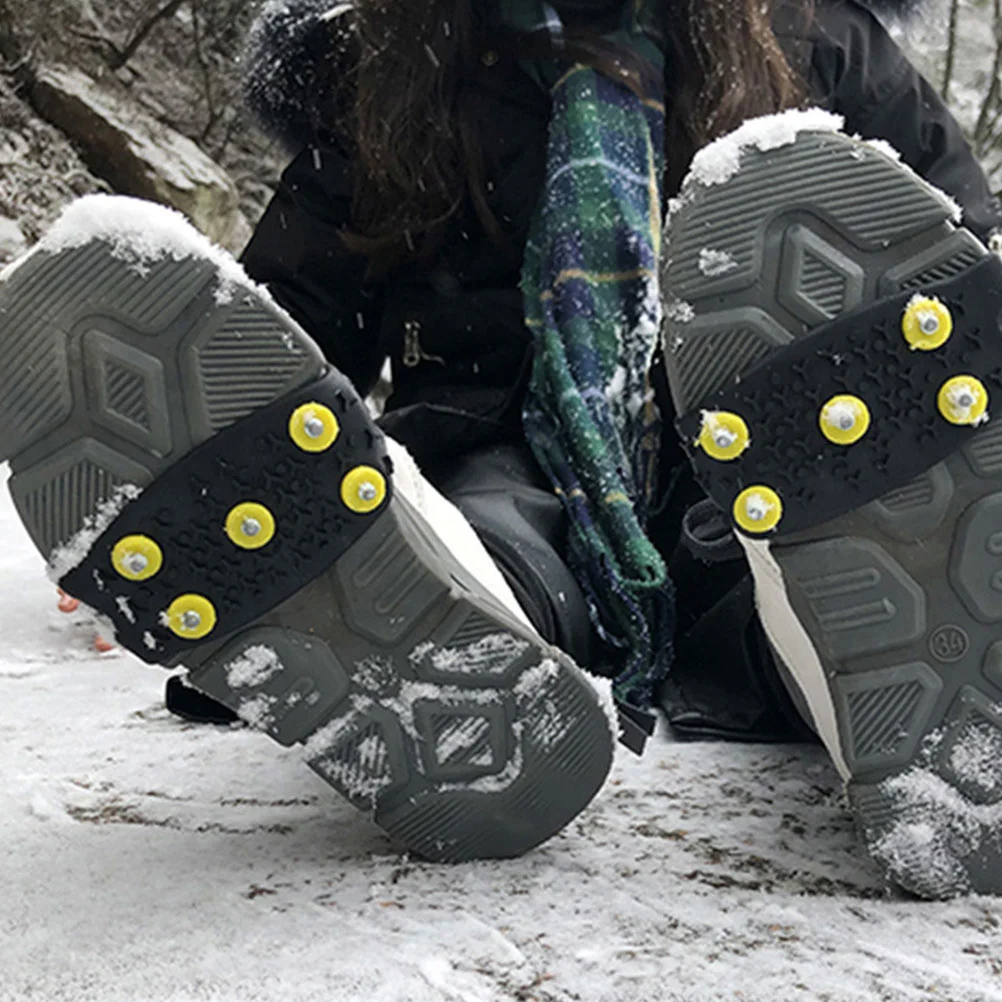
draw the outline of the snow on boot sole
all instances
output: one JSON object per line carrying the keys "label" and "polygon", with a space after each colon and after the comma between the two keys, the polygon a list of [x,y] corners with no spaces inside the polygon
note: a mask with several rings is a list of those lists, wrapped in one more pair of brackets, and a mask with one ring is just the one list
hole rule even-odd
{"label": "snow on boot sole", "polygon": [[[107,613],[133,653],[149,662],[187,665],[192,683],[287,745],[303,744],[309,766],[416,855],[443,862],[519,855],[556,833],[584,808],[601,786],[612,763],[610,720],[590,684],[565,655],[543,643],[474,578],[394,485],[383,437],[346,379],[328,369],[317,346],[238,267],[172,212],[131,200],[96,197],[73,206],[35,251],[0,276],[0,461],[10,459],[15,506],[39,551]],[[297,445],[320,426],[292,435],[290,421],[303,401],[326,392],[340,433],[320,452]],[[307,523],[319,514],[331,559],[302,582],[288,580],[313,558]],[[275,537],[262,548],[251,548],[269,529],[264,515],[227,529],[227,517],[242,503],[263,503],[275,519]],[[141,564],[122,563],[114,544],[122,533],[162,543],[160,557],[144,543]],[[150,599],[176,583],[185,600],[169,616]],[[332,482],[324,498],[289,496],[312,476]],[[267,596],[280,583],[288,593],[269,606]],[[243,623],[243,602],[264,603]],[[385,496],[376,492],[380,473],[385,474]]]}
{"label": "snow on boot sole", "polygon": [[[968,444],[910,481],[850,513],[805,530],[755,539],[738,532],[752,566],[762,622],[842,774],[862,838],[891,881],[923,897],[1002,892],[1002,500],[1002,418],[969,430]],[[832,131],[805,131],[776,148],[760,149],[731,139],[728,159],[711,150],[685,188],[671,223],[664,283],[670,305],[665,358],[677,411],[693,413],[716,393],[740,392],[757,364],[836,317],[909,290],[920,293],[986,262],[988,252],[972,234],[954,225],[948,201],[882,150]],[[816,456],[833,447],[821,439],[816,418],[801,441],[818,444]],[[890,350],[909,356],[898,319]],[[932,352],[914,352],[915,364],[935,365]],[[849,388],[845,392],[880,396],[881,387]]]}

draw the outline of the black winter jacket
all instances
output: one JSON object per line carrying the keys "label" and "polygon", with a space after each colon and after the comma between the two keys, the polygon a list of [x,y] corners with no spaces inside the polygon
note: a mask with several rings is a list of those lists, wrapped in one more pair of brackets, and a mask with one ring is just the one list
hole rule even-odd
{"label": "black winter jacket", "polygon": [[[253,102],[264,119],[298,150],[242,259],[251,277],[265,284],[363,394],[371,390],[386,356],[392,363],[394,389],[383,425],[423,463],[487,443],[521,440],[520,411],[531,351],[518,284],[522,250],[544,178],[549,99],[507,52],[487,49],[469,84],[481,109],[490,206],[510,237],[511,250],[500,250],[468,210],[456,217],[445,251],[434,268],[402,267],[374,287],[364,283],[365,261],[345,250],[337,234],[349,221],[353,167],[342,146],[309,130],[313,61],[328,58],[333,31],[314,15],[331,5],[313,0],[295,0],[307,15],[299,21],[258,25],[250,67]],[[805,77],[818,104],[845,116],[847,132],[888,140],[915,170],[956,198],[964,208],[967,225],[983,238],[1002,223],[999,207],[958,128],[934,91],[907,61],[872,11],[857,0],[816,0],[816,18],[806,31],[795,0],[779,10],[774,27],[787,54]],[[688,162],[694,150],[678,150],[674,155]]]}

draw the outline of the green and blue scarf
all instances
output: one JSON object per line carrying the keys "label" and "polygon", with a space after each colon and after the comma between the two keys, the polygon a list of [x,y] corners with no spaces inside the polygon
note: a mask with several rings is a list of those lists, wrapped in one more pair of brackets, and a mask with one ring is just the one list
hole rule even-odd
{"label": "green and blue scarf", "polygon": [[[613,650],[614,695],[620,702],[647,710],[655,688],[670,666],[674,628],[673,591],[664,560],[646,535],[646,521],[654,496],[660,425],[649,376],[660,333],[661,315],[658,276],[662,222],[662,182],[664,171],[664,57],[641,0],[626,0],[619,29],[606,38],[631,48],[651,65],[660,89],[641,98],[625,85],[591,68],[554,61],[526,63],[525,67],[552,95],[545,187],[529,232],[522,273],[526,321],[534,336],[534,364],[523,412],[524,431],[536,458],[569,513],[568,563],[586,594],[594,627]],[[540,0],[501,0],[503,23],[524,33],[547,31],[558,46],[562,28],[554,8]]]}

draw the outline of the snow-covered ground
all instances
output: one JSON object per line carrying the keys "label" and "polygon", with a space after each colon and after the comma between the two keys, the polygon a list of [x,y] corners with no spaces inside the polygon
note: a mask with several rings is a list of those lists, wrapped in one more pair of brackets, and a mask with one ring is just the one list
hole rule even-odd
{"label": "snow-covered ground", "polygon": [[267,1000],[271,1002],[626,1002],[702,1000],[1002,1000],[1002,902],[983,898],[935,905],[887,896],[853,836],[832,771],[818,749],[677,745],[660,738],[642,762],[624,753],[601,797],[564,834],[523,860],[445,867],[410,861],[289,753],[255,732],[182,725],[161,706],[163,675],[122,656],[99,658],[89,651],[90,634],[56,612],[53,592],[3,490],[0,502],[0,920],[0,1001],[183,1002],[198,1000]]}

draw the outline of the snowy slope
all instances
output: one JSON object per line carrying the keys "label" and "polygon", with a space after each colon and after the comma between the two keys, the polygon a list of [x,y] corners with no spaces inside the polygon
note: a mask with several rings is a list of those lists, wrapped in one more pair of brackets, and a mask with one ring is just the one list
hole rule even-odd
{"label": "snowy slope", "polygon": [[175,1002],[202,1000],[274,1000],[278,1002],[597,1002],[661,1000],[1002,1000],[1002,902],[985,899],[931,905],[887,897],[854,840],[825,757],[816,749],[673,745],[661,739],[641,763],[624,754],[600,799],[563,835],[522,861],[444,867],[414,863],[400,856],[380,833],[270,739],[247,731],[183,726],[159,705],[163,676],[123,656],[99,659],[88,652],[89,635],[55,612],[53,593],[4,493],[0,507],[0,638],[0,1001]]}

